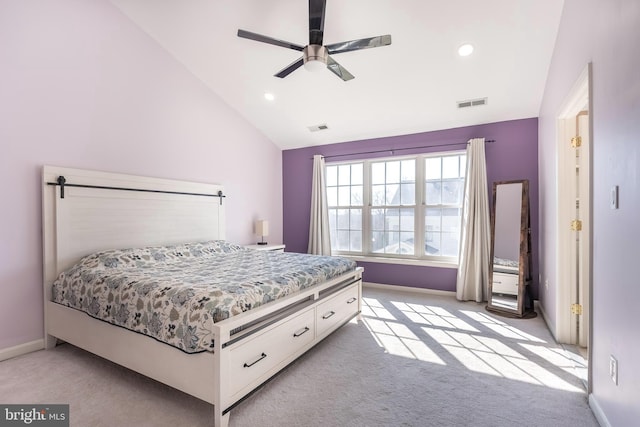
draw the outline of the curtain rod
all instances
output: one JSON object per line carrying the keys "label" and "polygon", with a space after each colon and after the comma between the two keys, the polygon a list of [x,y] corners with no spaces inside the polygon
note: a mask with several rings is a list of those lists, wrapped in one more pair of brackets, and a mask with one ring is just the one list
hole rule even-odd
{"label": "curtain rod", "polygon": [[[451,146],[466,144],[470,143],[468,141],[466,142],[446,143],[433,145],[412,147],[400,148],[379,150],[351,153],[331,155],[322,157],[325,159],[357,155],[366,154],[373,154],[389,152],[392,154],[396,151],[412,150],[419,149],[436,147]],[[491,143],[495,142],[495,140],[485,140],[485,143]]]}

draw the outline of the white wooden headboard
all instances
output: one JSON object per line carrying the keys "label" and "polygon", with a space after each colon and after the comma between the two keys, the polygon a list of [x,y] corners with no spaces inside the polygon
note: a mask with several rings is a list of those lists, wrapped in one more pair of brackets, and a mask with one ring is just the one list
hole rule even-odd
{"label": "white wooden headboard", "polygon": [[[50,301],[51,284],[60,273],[71,266],[84,256],[101,250],[163,245],[225,238],[224,202],[221,185],[181,181],[49,166],[43,166],[42,185],[44,292],[45,301]],[[50,185],[57,182],[60,176],[64,177],[65,185]]]}

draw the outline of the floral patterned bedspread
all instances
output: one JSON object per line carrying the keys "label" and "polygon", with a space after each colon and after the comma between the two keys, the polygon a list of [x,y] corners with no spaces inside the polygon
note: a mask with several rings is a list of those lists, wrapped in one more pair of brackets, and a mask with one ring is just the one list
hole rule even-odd
{"label": "floral patterned bedspread", "polygon": [[345,258],[252,250],[223,241],[211,241],[171,246],[106,251],[86,256],[77,264],[60,275],[53,285],[53,301],[85,312],[93,317],[152,337],[189,353],[213,350],[212,324],[217,322],[355,269],[356,263]]}

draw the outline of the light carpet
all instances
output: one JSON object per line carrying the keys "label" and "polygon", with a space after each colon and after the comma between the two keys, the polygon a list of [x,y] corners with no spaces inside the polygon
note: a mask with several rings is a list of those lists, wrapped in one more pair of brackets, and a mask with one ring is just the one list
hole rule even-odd
{"label": "light carpet", "polygon": [[[350,322],[307,353],[231,412],[230,426],[575,426],[586,427],[598,425],[587,403],[587,397],[572,360],[553,339],[540,316],[534,319],[508,319],[486,312],[480,303],[461,303],[450,297],[374,289],[365,289],[362,320]],[[211,426],[213,422],[211,405],[65,343],[50,351],[41,351],[0,362],[0,403],[70,403],[71,426]]]}

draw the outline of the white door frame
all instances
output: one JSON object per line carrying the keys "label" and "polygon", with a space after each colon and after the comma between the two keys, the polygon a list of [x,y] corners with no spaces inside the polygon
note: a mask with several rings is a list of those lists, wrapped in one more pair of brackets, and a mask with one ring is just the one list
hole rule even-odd
{"label": "white door frame", "polygon": [[[556,283],[557,287],[556,316],[556,340],[560,343],[579,345],[580,341],[577,332],[577,316],[571,313],[571,304],[579,301],[584,307],[580,322],[587,330],[590,337],[591,331],[591,305],[590,301],[591,289],[592,240],[591,229],[591,163],[592,109],[590,92],[591,86],[591,62],[585,68],[569,93],[557,117],[557,162],[556,166],[558,207],[557,222],[558,237],[557,244],[557,272]],[[588,121],[588,130],[581,153],[585,160],[585,165],[581,167],[580,175],[586,178],[580,183],[587,189],[586,194],[581,201],[580,213],[583,224],[581,238],[588,248],[582,259],[581,269],[578,273],[573,266],[577,257],[574,232],[570,228],[571,221],[575,218],[575,198],[576,173],[575,168],[567,167],[576,153],[569,143],[576,132],[576,115],[586,107],[589,112]],[[575,290],[576,273],[580,279],[582,284],[579,299]]]}

